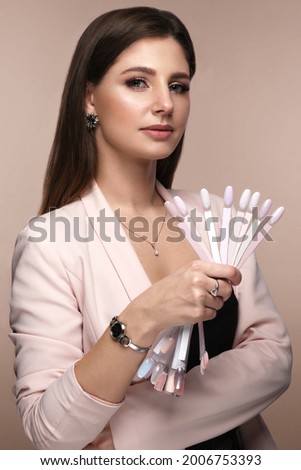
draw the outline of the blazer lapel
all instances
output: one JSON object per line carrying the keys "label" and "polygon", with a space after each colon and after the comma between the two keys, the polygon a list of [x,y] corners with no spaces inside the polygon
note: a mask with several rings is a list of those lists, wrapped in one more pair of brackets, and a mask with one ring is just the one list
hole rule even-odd
{"label": "blazer lapel", "polygon": [[105,198],[95,180],[94,180],[91,187],[82,195],[81,199],[88,217],[93,221],[94,230],[96,235],[96,242],[101,243],[115,271],[127,294],[129,300],[132,300],[149,287],[151,283],[134,249],[123,228],[115,214]]}

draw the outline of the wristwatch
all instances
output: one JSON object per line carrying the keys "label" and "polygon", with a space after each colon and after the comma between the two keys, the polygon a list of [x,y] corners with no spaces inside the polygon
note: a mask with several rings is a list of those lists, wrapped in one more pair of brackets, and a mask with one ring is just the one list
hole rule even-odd
{"label": "wristwatch", "polygon": [[111,321],[110,324],[110,334],[113,340],[119,342],[122,346],[126,348],[128,347],[138,352],[145,353],[149,351],[150,347],[140,347],[134,344],[129,337],[125,334],[126,330],[126,324],[120,321],[118,317],[119,316],[114,316]]}

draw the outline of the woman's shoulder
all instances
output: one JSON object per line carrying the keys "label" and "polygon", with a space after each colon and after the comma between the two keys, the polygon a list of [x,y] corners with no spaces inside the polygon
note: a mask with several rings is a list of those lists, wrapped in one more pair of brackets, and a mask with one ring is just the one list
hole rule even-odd
{"label": "woman's shoulder", "polygon": [[76,239],[76,233],[83,237],[87,231],[86,222],[84,215],[84,208],[79,198],[73,202],[61,207],[40,215],[32,217],[25,226],[21,229],[17,235],[15,242],[13,258],[13,266],[23,256],[27,253],[27,256],[33,256],[38,253],[45,253],[45,251],[53,252],[62,252],[66,251],[66,246],[75,248],[76,244],[71,242]]}
{"label": "woman's shoulder", "polygon": [[22,258],[26,263],[43,259],[47,259],[47,263],[54,263],[59,259],[65,264],[69,266],[77,253],[83,250],[85,244],[77,241],[85,241],[90,229],[87,226],[87,222],[84,209],[80,199],[75,201],[62,207],[32,218],[28,221],[27,225],[21,229],[16,238],[12,260],[12,269],[13,273]]}
{"label": "woman's shoulder", "polygon": [[58,237],[58,239],[65,233],[69,233],[75,223],[81,221],[84,213],[84,209],[80,199],[74,201],[59,208],[52,209],[51,211],[32,217],[19,233],[17,239],[32,241],[38,240],[41,241],[53,241],[54,236]]}

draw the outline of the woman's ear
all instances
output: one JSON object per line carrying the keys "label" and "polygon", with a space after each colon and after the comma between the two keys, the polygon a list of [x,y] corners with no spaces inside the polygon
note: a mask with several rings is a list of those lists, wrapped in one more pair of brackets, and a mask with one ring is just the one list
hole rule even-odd
{"label": "woman's ear", "polygon": [[89,81],[86,86],[85,103],[85,112],[91,114],[97,114],[94,105],[94,87]]}

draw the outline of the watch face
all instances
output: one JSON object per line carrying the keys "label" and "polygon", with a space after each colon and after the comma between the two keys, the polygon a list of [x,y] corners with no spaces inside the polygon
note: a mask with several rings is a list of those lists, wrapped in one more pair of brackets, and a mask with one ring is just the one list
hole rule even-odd
{"label": "watch face", "polygon": [[115,322],[111,327],[111,333],[112,337],[116,339],[120,337],[124,329],[122,324],[118,322]]}

